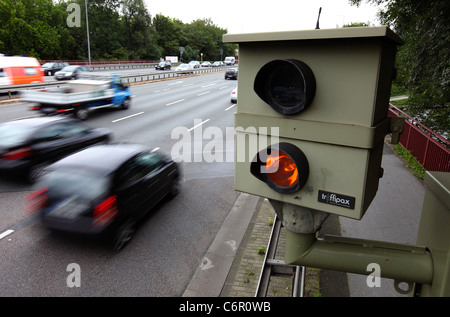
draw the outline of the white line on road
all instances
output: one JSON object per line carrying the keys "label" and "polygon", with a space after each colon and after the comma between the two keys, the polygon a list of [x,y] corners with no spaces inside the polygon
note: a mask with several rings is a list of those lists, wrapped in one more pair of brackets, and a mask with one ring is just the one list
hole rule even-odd
{"label": "white line on road", "polygon": [[12,233],[15,231],[11,229],[10,229],[8,230],[7,230],[0,234],[0,240]]}
{"label": "white line on road", "polygon": [[201,87],[201,88],[205,88],[205,87],[217,85],[214,83],[210,84],[209,84],[202,86]]}
{"label": "white line on road", "polygon": [[131,115],[121,118],[114,120],[111,122],[113,123],[123,120],[136,116],[143,114],[145,112],[141,112]]}
{"label": "white line on road", "polygon": [[206,91],[208,92],[205,92],[197,94],[197,96],[206,95],[204,94],[209,94],[210,92],[211,91]]}
{"label": "white line on road", "polygon": [[166,104],[166,106],[172,105],[183,101],[186,99],[182,99],[180,100],[179,100]]}
{"label": "white line on road", "polygon": [[198,127],[209,121],[211,119],[207,119],[202,122],[198,124],[187,130],[189,132]]}
{"label": "white line on road", "polygon": [[233,105],[225,109],[225,111],[227,111],[231,109],[237,105],[235,104],[233,104]]}
{"label": "white line on road", "polygon": [[167,84],[170,86],[171,85],[182,84],[183,82],[184,81],[180,81],[176,82]]}

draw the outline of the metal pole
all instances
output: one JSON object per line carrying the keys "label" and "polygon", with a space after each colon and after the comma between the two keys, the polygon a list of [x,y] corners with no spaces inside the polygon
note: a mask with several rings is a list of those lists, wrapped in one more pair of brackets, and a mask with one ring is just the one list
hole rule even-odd
{"label": "metal pole", "polygon": [[90,48],[89,29],[88,22],[88,15],[87,4],[87,0],[85,0],[86,16],[86,23],[87,33],[88,47],[88,51],[89,65],[91,65],[91,61]]}
{"label": "metal pole", "polygon": [[434,270],[431,255],[425,247],[377,241],[350,238],[325,235],[323,239],[317,239],[314,234],[299,234],[286,230],[286,264],[297,265],[368,275],[367,266],[370,263],[376,263],[380,265],[381,269],[381,277],[392,278],[404,282],[415,282],[423,284],[431,284],[433,277]]}

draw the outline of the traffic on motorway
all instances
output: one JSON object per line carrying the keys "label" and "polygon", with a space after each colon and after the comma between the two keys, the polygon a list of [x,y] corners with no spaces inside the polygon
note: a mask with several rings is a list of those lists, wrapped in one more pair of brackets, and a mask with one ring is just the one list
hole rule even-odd
{"label": "traffic on motorway", "polygon": [[[83,279],[94,284],[91,288],[82,283],[81,294],[105,294],[119,284],[130,285],[126,294],[158,296],[162,295],[179,296],[184,290],[180,278],[186,283],[236,198],[236,194],[232,188],[233,163],[222,162],[196,161],[198,141],[191,140],[192,147],[187,147],[187,136],[201,136],[201,148],[217,155],[226,150],[225,146],[219,147],[226,130],[232,127],[234,104],[230,102],[230,96],[237,82],[224,80],[224,72],[186,78],[176,78],[128,87],[133,95],[133,105],[124,112],[106,108],[95,111],[84,121],[65,115],[42,116],[37,112],[28,111],[29,102],[0,104],[1,120],[2,141],[10,140],[10,147],[0,146],[1,163],[33,162],[40,150],[48,153],[48,149],[68,150],[62,159],[49,153],[46,160],[37,161],[34,177],[27,177],[28,166],[20,174],[12,171],[7,178],[2,169],[0,177],[0,197],[3,207],[0,216],[0,250],[5,256],[0,258],[0,282],[3,294],[41,295],[46,294],[71,294],[64,281],[62,290],[52,272],[65,257],[56,245],[74,250],[64,264],[78,263],[84,271]],[[142,267],[134,267],[133,260],[136,256],[163,263],[167,270],[177,272],[173,277],[165,277],[164,282],[150,283],[148,278],[136,283],[144,275],[156,281],[161,272],[157,269],[150,273]],[[67,149],[68,144],[75,144],[94,132],[103,134],[105,138],[72,152]],[[12,282],[27,285],[40,276],[46,280],[45,289],[14,288]],[[115,251],[123,263],[112,266],[103,260],[102,253]],[[135,268],[117,280],[105,282],[107,271],[126,270],[131,267]],[[49,129],[45,134],[41,126],[71,121],[73,129]],[[92,252],[100,247],[102,251],[85,261],[83,253]],[[191,259],[181,271],[178,255]],[[12,259],[19,265],[12,271],[6,261]],[[37,263],[48,260],[53,263],[46,269]],[[22,252],[14,252],[16,242],[21,244]],[[102,273],[89,269],[92,265],[101,267]],[[183,162],[183,151],[193,156]],[[199,194],[203,197],[210,195],[215,199],[199,199]],[[25,130],[18,127],[32,121]],[[17,124],[17,132],[11,128],[10,124]],[[183,241],[173,242],[183,235]],[[147,285],[154,285],[150,293]],[[211,140],[211,134],[220,136]],[[37,241],[28,245],[29,239]],[[13,146],[13,139],[20,141]],[[29,254],[24,259],[23,251]]]}
{"label": "traffic on motorway", "polygon": [[[5,175],[21,177],[31,184],[39,180],[39,188],[27,198],[28,212],[41,212],[46,226],[53,229],[92,234],[113,231],[114,249],[121,249],[131,237],[134,225],[141,216],[165,196],[174,197],[178,187],[180,168],[176,163],[160,154],[150,153],[148,149],[137,146],[124,145],[88,147],[101,143],[110,143],[113,138],[113,131],[102,128],[93,129],[76,120],[86,120],[88,111],[109,105],[125,110],[129,108],[131,97],[129,85],[124,85],[117,74],[97,73],[90,73],[62,88],[25,91],[21,95],[21,100],[33,104],[29,109],[39,111],[45,117],[35,117],[2,123],[0,127],[0,169]],[[180,64],[176,70],[194,70],[192,64]],[[236,88],[231,91],[231,102],[236,103]],[[59,116],[72,113],[75,119]],[[232,73],[235,77],[238,69],[232,68]],[[225,79],[229,78],[229,72],[225,72]],[[71,188],[63,192],[62,188]]]}

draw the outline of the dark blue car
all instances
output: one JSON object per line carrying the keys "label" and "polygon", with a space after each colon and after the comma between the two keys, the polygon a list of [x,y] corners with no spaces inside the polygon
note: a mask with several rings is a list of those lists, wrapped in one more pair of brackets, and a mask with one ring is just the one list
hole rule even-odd
{"label": "dark blue car", "polygon": [[109,144],[94,146],[69,156],[48,167],[38,184],[38,190],[27,198],[28,213],[39,212],[42,217],[43,224],[50,229],[86,235],[112,238],[114,249],[120,250],[131,238],[135,230],[137,222],[153,207],[165,197],[173,197],[177,194],[180,175],[177,163],[157,152],[153,152],[141,145],[131,144]]}

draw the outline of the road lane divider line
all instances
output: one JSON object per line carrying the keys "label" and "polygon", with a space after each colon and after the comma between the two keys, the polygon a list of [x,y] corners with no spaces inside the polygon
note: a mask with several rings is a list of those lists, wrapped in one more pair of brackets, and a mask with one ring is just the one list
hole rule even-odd
{"label": "road lane divider line", "polygon": [[169,86],[178,84],[182,84],[183,82],[184,81],[180,81],[176,82],[167,84],[169,85]]}
{"label": "road lane divider line", "polygon": [[201,96],[207,94],[211,93],[209,92],[211,91],[206,91],[208,92],[205,92],[197,94],[197,96]]}
{"label": "road lane divider line", "polygon": [[210,120],[211,119],[207,119],[203,121],[198,124],[187,130],[189,132],[193,130],[202,125]]}
{"label": "road lane divider line", "polygon": [[166,104],[166,106],[172,105],[183,101],[186,99],[182,99]]}
{"label": "road lane divider line", "polygon": [[138,113],[124,117],[117,119],[112,121],[112,123],[118,122],[123,120],[128,119],[132,117],[134,117],[142,114],[145,112],[140,112]]}
{"label": "road lane divider line", "polygon": [[212,84],[208,84],[206,85],[200,87],[203,88],[216,85],[215,83],[210,83]]}
{"label": "road lane divider line", "polygon": [[233,104],[233,105],[225,109],[225,111],[227,111],[235,107],[236,105],[237,104]]}
{"label": "road lane divider line", "polygon": [[0,234],[0,240],[4,238],[10,234],[14,232],[14,230],[10,229],[8,230],[7,230]]}

